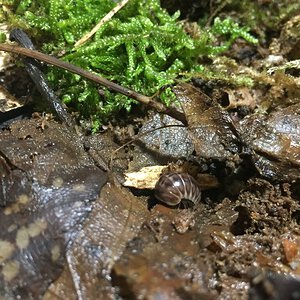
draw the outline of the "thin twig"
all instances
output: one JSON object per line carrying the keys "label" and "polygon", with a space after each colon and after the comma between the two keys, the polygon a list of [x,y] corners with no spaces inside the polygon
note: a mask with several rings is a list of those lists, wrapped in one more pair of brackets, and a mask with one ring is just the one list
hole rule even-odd
{"label": "thin twig", "polygon": [[166,114],[180,121],[185,125],[187,125],[187,121],[185,115],[174,108],[168,107],[161,103],[156,101],[151,97],[140,94],[132,90],[119,85],[100,76],[91,72],[85,70],[72,64],[58,59],[52,56],[42,53],[38,51],[25,48],[2,43],[0,43],[0,51],[5,51],[14,53],[39,60],[44,62],[48,64],[56,66],[86,78],[89,80],[107,87],[112,91],[120,93],[156,110],[157,112],[161,113]]}
{"label": "thin twig", "polygon": [[74,46],[77,47],[81,46],[84,43],[96,33],[102,25],[110,20],[121,8],[125,6],[125,4],[130,0],[123,0],[114,7],[109,13],[105,15],[93,29],[76,42]]}

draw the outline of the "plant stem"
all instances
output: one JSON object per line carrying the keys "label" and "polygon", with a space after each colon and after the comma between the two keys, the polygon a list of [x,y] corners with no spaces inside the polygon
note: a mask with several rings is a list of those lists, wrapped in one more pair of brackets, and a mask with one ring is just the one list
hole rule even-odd
{"label": "plant stem", "polygon": [[166,114],[180,121],[185,125],[188,123],[184,114],[171,107],[167,107],[163,104],[156,101],[151,97],[140,94],[132,90],[119,85],[100,76],[69,63],[58,59],[52,56],[42,53],[38,51],[16,46],[0,43],[0,50],[3,51],[15,53],[21,55],[42,61],[48,64],[59,67],[66,70],[79,75],[88,79],[94,82],[105,86],[111,90],[120,93],[133,99],[143,104],[152,108],[161,113]]}

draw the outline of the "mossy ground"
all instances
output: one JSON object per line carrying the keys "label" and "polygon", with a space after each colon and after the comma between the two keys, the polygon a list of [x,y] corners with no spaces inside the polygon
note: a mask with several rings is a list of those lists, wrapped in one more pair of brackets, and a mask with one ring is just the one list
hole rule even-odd
{"label": "mossy ground", "polygon": [[[168,105],[175,99],[170,87],[178,80],[188,80],[195,76],[207,80],[216,80],[238,86],[251,86],[256,82],[250,72],[238,72],[239,62],[224,55],[239,38],[243,39],[249,44],[258,43],[263,46],[269,43],[277,28],[297,11],[300,5],[298,1],[274,3],[262,3],[245,0],[241,2],[232,0],[224,2],[212,1],[211,10],[203,14],[193,25],[186,20],[180,20],[180,12],[176,10],[176,1],[174,1],[172,12],[177,11],[171,15],[162,7],[159,0],[131,0],[107,22],[103,24],[93,37],[79,47],[74,46],[79,39],[88,32],[109,12],[118,4],[112,0],[74,0],[70,1],[54,0],[47,1],[25,0],[5,0],[1,2],[3,8],[0,18],[11,27],[21,27],[31,35],[40,50],[74,64],[147,96],[159,95],[155,98]],[[136,101],[122,95],[113,93],[102,87],[98,87],[74,74],[55,68],[48,67],[47,77],[63,102],[67,104],[71,110],[79,112],[80,118],[90,124],[93,131],[97,131],[100,125],[109,121],[120,111],[130,112]]]}
{"label": "mossy ground", "polygon": [[[96,24],[117,4],[113,0],[85,0],[63,1],[59,0],[41,1],[30,0],[24,1],[3,1],[4,13],[1,17],[13,27],[20,27],[24,29],[33,37],[40,50],[59,57],[85,69],[89,70],[143,94],[150,96],[160,93],[160,100],[168,105],[174,100],[174,96],[169,86],[184,74],[209,72],[199,64],[199,58],[206,56],[215,56],[227,50],[237,38],[241,37],[251,43],[258,41],[248,33],[249,28],[238,23],[229,18],[215,18],[211,26],[204,28],[197,26],[200,34],[194,36],[186,32],[184,22],[179,19],[179,10],[171,16],[166,10],[162,8],[158,0],[131,0],[122,9],[100,28],[94,36],[83,45],[77,48],[73,45]],[[101,124],[113,118],[114,114],[123,109],[130,111],[135,101],[123,95],[115,94],[101,87],[101,92],[91,83],[73,74],[54,68],[48,68],[48,78],[57,91],[62,100],[70,107],[78,111],[83,118],[90,120],[94,131],[98,129]],[[182,77],[188,79],[189,75]]]}

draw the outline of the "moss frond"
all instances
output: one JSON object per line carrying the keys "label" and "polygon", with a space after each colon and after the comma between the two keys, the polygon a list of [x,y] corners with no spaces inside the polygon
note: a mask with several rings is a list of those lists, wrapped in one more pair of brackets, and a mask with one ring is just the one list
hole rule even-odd
{"label": "moss frond", "polygon": [[[104,24],[92,38],[78,48],[74,48],[75,42],[92,29],[117,3],[112,0],[13,0],[14,14],[11,20],[22,27],[26,24],[36,36],[44,41],[42,50],[53,55],[65,54],[60,58],[98,74],[143,94],[151,96],[164,87],[174,83],[179,74],[185,72],[193,72],[199,57],[206,55],[214,56],[228,49],[237,38],[241,37],[252,43],[257,42],[248,32],[248,28],[241,27],[230,19],[221,20],[217,17],[212,27],[203,30],[199,37],[195,39],[186,33],[183,27],[183,23],[178,21],[179,12],[171,15],[161,8],[159,0],[132,0],[127,4],[108,22]],[[69,105],[74,106],[84,117],[93,119],[96,127],[102,122],[106,121],[114,113],[122,109],[129,111],[135,101],[124,96],[112,94],[105,89],[99,93],[94,85],[72,74],[53,68],[49,68],[48,78],[58,90],[62,99]],[[169,88],[165,88],[159,97],[168,105],[174,99]]]}

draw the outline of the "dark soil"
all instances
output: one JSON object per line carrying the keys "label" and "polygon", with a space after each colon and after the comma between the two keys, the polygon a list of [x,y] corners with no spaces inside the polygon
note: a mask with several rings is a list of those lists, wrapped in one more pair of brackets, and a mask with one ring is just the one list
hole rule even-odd
{"label": "dark soil", "polygon": [[[234,58],[239,66],[228,66],[228,75],[251,67],[257,81],[251,88],[235,86],[227,82],[194,78],[191,83],[182,83],[172,87],[181,106],[174,106],[186,117],[187,125],[171,117],[151,111],[129,116],[118,123],[116,119],[102,128],[102,132],[91,135],[78,126],[67,126],[49,114],[31,113],[32,108],[22,111],[1,110],[0,157],[0,298],[11,299],[248,299],[256,300],[265,299],[300,299],[300,171],[300,103],[298,67],[289,72],[266,73],[264,68],[276,66],[269,61],[277,55],[282,57],[282,62],[299,59],[300,35],[290,29],[300,24],[299,14],[286,19],[260,46],[246,46],[240,40],[226,53],[227,57]],[[163,172],[190,173],[201,189],[201,201],[194,205],[183,203],[173,207],[155,199],[150,174],[146,174],[145,185],[124,186],[125,174],[137,171],[146,166],[165,166]],[[198,18],[194,11],[197,7],[208,8],[208,1],[201,1],[188,9],[180,0],[175,2],[187,18]],[[19,98],[10,70],[2,79],[3,87]],[[21,89],[28,86],[23,74]],[[269,1],[258,1],[264,9]],[[165,6],[169,8],[170,1],[164,1]],[[261,30],[268,29],[265,23]]]}

